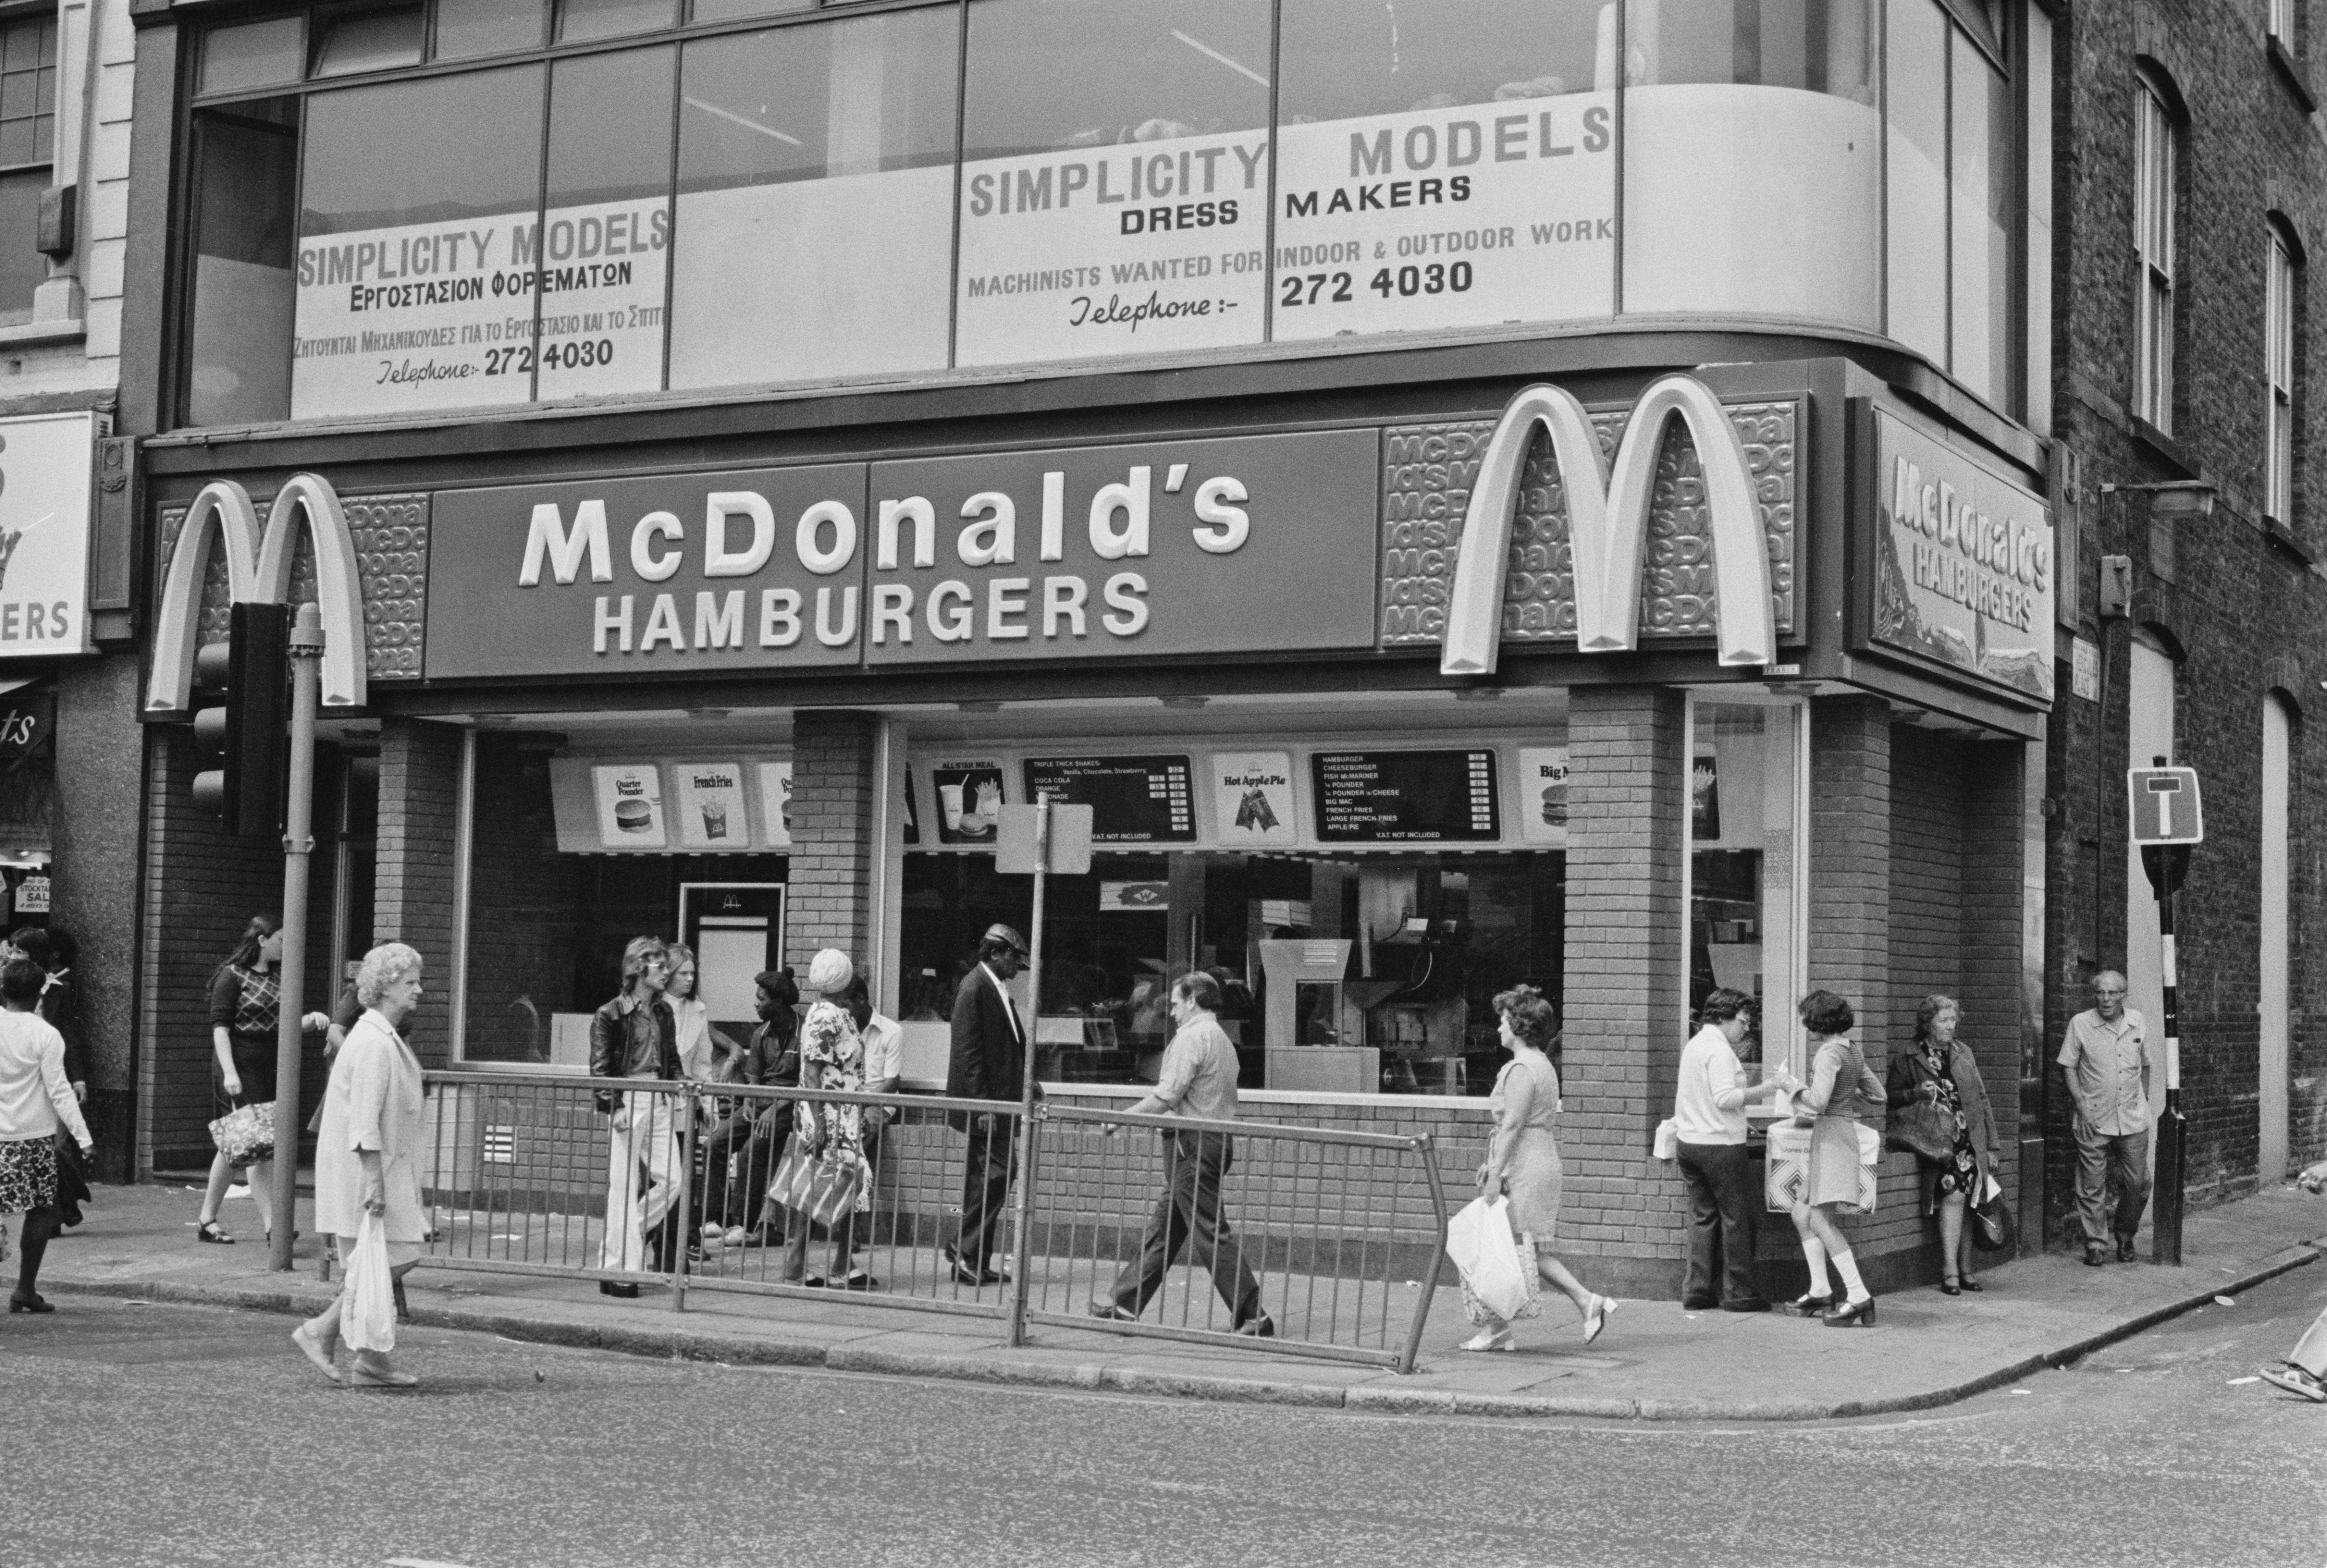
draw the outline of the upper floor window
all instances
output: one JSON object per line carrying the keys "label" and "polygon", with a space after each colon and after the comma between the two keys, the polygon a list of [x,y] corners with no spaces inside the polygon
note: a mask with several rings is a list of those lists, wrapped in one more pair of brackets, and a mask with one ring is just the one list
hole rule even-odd
{"label": "upper floor window", "polygon": [[45,260],[34,246],[42,194],[50,183],[54,141],[56,23],[52,14],[0,24],[0,321],[29,319],[34,292],[48,275]]}
{"label": "upper floor window", "polygon": [[2291,523],[2294,505],[2295,325],[2298,268],[2292,240],[2276,223],[2267,227],[2265,358],[2266,361],[2266,424],[2264,509],[2266,515],[2283,524]]}
{"label": "upper floor window", "polygon": [[2163,433],[2172,431],[2175,257],[2176,127],[2162,87],[2145,74],[2136,78],[2135,165],[2135,170],[2134,238],[2137,272],[2133,412]]}
{"label": "upper floor window", "polygon": [[[2022,162],[2006,11],[1977,0],[1638,0],[1583,5],[1562,0],[937,0],[863,6],[815,0],[331,0],[301,13],[208,27],[198,40],[181,192],[179,418],[199,424],[345,417],[575,397],[881,378],[1439,331],[1504,333],[1636,315],[1790,322],[1888,333],[2008,413],[2018,412]],[[1784,201],[1762,174],[1789,170]]]}

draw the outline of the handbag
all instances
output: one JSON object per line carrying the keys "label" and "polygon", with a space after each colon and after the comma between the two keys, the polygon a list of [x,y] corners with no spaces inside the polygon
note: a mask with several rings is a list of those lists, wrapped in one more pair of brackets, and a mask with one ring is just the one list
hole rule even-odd
{"label": "handbag", "polygon": [[830,1228],[854,1213],[864,1181],[860,1164],[829,1148],[818,1153],[810,1154],[796,1143],[789,1149],[779,1164],[768,1191],[769,1199]]}
{"label": "handbag", "polygon": [[1483,1325],[1491,1317],[1507,1321],[1540,1313],[1532,1245],[1513,1236],[1506,1197],[1476,1198],[1449,1220],[1446,1248],[1461,1276],[1463,1310],[1470,1321]]}
{"label": "handbag", "polygon": [[1894,1111],[1884,1134],[1889,1149],[1912,1153],[1919,1159],[1934,1163],[1943,1162],[1952,1155],[1958,1129],[1956,1117],[1931,1100],[1919,1099]]}
{"label": "handbag", "polygon": [[215,1146],[236,1170],[275,1157],[275,1103],[271,1101],[235,1106],[225,1115],[208,1124]]}
{"label": "handbag", "polygon": [[1981,1252],[2001,1252],[2010,1250],[2014,1241],[2012,1215],[2005,1204],[2001,1185],[1990,1177],[1981,1200],[1970,1207],[1975,1247]]}

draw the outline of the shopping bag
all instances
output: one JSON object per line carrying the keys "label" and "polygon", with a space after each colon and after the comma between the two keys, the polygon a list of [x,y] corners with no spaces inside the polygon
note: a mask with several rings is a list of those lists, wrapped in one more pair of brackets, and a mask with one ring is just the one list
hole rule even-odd
{"label": "shopping bag", "polygon": [[1464,1311],[1472,1322],[1485,1322],[1489,1314],[1506,1321],[1535,1313],[1534,1268],[1511,1228],[1506,1198],[1476,1198],[1449,1221],[1446,1247],[1462,1277]]}
{"label": "shopping bag", "polygon": [[226,1115],[208,1124],[216,1147],[236,1170],[273,1159],[275,1149],[275,1105],[272,1101],[236,1106]]}
{"label": "shopping bag", "polygon": [[770,1199],[829,1228],[853,1214],[864,1182],[860,1163],[831,1148],[812,1155],[795,1143],[782,1157],[768,1191]]}
{"label": "shopping bag", "polygon": [[1765,1206],[1770,1212],[1790,1212],[1795,1204],[1806,1199],[1812,1130],[1780,1121],[1769,1127],[1767,1137],[1765,1187]]}
{"label": "shopping bag", "polygon": [[352,1254],[346,1262],[341,1301],[341,1337],[352,1349],[382,1352],[393,1349],[396,1316],[393,1283],[381,1218],[368,1211],[361,1218]]}

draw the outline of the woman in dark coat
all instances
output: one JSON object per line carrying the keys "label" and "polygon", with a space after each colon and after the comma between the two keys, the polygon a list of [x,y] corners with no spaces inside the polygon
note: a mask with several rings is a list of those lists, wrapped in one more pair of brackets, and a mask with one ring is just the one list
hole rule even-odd
{"label": "woman in dark coat", "polygon": [[1988,1097],[1972,1051],[1956,1037],[1961,1009],[1954,998],[1932,994],[1920,1003],[1912,1046],[1892,1060],[1886,1077],[1887,1100],[1893,1121],[1903,1107],[1920,1101],[1936,1105],[1955,1128],[1954,1144],[1945,1160],[1921,1160],[1925,1213],[1937,1213],[1941,1242],[1942,1293],[1952,1295],[1985,1288],[1971,1274],[1974,1253],[1966,1227],[1966,1209],[1983,1190],[2001,1147]]}

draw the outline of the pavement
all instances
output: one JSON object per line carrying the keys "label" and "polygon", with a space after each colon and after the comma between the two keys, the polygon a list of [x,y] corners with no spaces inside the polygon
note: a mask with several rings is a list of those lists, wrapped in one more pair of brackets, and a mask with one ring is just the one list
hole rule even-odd
{"label": "pavement", "polygon": [[[1564,1302],[1547,1299],[1543,1319],[1522,1322],[1515,1352],[1476,1356],[1454,1349],[1471,1332],[1451,1288],[1434,1302],[1416,1371],[1304,1359],[1264,1341],[1174,1340],[1038,1323],[1014,1349],[996,1319],[882,1307],[854,1297],[776,1297],[691,1289],[680,1311],[668,1291],[650,1286],[637,1301],[604,1298],[591,1281],[423,1266],[407,1280],[413,1321],[420,1327],[486,1331],[520,1341],[743,1366],[781,1366],[1051,1388],[1383,1413],[1653,1421],[1819,1421],[1930,1409],[2009,1385],[2314,1263],[2327,1249],[2327,1205],[2283,1186],[2189,1218],[2182,1265],[2087,1265],[2065,1253],[2014,1261],[1982,1273],[1983,1293],[1949,1298],[1929,1287],[1880,1297],[1877,1327],[1843,1332],[1789,1316],[1687,1312],[1673,1301],[1627,1300],[1589,1349]],[[318,1277],[318,1241],[303,1237],[293,1273],[270,1273],[248,1207],[230,1201],[224,1222],[252,1234],[233,1248],[195,1245],[196,1191],[176,1185],[100,1189],[84,1226],[50,1247],[42,1292],[313,1314],[335,1290]]]}

